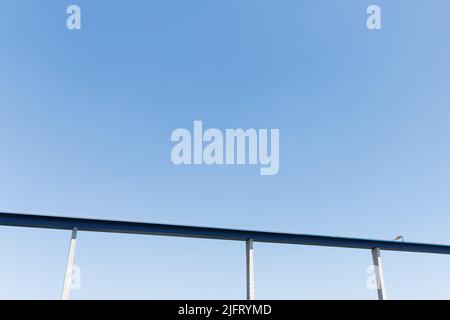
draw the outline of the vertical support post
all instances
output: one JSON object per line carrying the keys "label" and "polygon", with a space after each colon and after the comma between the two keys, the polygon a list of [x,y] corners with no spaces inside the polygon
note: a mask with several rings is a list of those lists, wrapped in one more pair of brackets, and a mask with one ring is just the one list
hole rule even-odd
{"label": "vertical support post", "polygon": [[73,228],[70,242],[69,253],[67,263],[66,270],[61,300],[69,300],[70,296],[70,292],[72,281],[73,266],[75,254],[77,235],[78,228]]}
{"label": "vertical support post", "polygon": [[381,261],[380,249],[375,247],[372,251],[373,264],[374,264],[376,278],[377,286],[378,300],[387,300],[387,298],[385,286],[383,273]]}
{"label": "vertical support post", "polygon": [[254,300],[255,298],[254,277],[254,264],[253,245],[253,241],[254,240],[250,239],[246,241],[246,271],[247,293],[247,300]]}

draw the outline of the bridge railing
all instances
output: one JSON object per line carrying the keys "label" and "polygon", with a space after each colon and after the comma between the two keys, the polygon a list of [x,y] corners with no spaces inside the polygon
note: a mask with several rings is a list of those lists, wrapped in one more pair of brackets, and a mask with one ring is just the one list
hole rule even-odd
{"label": "bridge railing", "polygon": [[255,300],[254,271],[254,254],[253,243],[258,242],[301,245],[365,249],[371,251],[376,278],[378,297],[381,301],[387,299],[383,275],[380,251],[392,251],[415,252],[437,254],[450,254],[450,246],[446,245],[377,240],[301,234],[283,233],[230,229],[161,224],[125,221],[38,215],[10,213],[0,213],[0,226],[69,230],[71,234],[65,277],[61,298],[65,300],[70,298],[70,286],[72,282],[72,273],[75,256],[77,238],[79,231],[92,232],[133,234],[214,239],[245,242],[246,254],[246,276],[247,300]]}

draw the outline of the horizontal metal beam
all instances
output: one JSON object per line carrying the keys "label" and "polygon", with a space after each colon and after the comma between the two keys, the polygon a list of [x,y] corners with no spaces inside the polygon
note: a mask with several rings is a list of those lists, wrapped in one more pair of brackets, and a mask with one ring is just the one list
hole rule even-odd
{"label": "horizontal metal beam", "polygon": [[250,239],[257,242],[304,245],[363,249],[372,249],[377,248],[381,250],[443,254],[450,254],[450,246],[444,245],[403,242],[337,237],[314,235],[268,232],[189,226],[147,223],[137,222],[80,218],[22,214],[7,213],[0,213],[0,225],[7,226],[53,229],[71,230],[75,228],[81,231],[113,233],[134,234],[164,236],[185,237],[226,240],[241,241],[246,241]]}

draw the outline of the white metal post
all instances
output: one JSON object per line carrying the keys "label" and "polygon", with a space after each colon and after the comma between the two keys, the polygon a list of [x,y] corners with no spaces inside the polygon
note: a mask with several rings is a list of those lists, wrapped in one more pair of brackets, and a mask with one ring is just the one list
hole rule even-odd
{"label": "white metal post", "polygon": [[374,264],[377,286],[378,299],[381,300],[387,300],[387,298],[385,286],[383,273],[381,261],[380,250],[379,248],[373,248],[372,251],[373,264]]}
{"label": "white metal post", "polygon": [[73,266],[75,254],[77,235],[78,228],[73,228],[70,243],[69,252],[66,269],[64,284],[61,299],[64,300],[69,300],[70,296],[70,292],[72,281]]}
{"label": "white metal post", "polygon": [[247,288],[247,300],[254,300],[255,298],[254,277],[254,265],[253,244],[253,240],[250,239],[246,241],[246,266]]}

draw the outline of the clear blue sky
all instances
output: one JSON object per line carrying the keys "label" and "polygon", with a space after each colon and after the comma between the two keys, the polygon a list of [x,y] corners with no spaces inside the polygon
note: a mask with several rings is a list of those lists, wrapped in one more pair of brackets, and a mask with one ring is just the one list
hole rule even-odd
{"label": "clear blue sky", "polygon": [[[351,0],[345,1],[252,0],[52,1],[0,0],[0,210],[5,211],[149,221],[156,222],[387,239],[403,234],[408,241],[450,243],[450,26],[448,19],[450,4],[447,0],[419,1]],[[76,261],[82,271],[82,289],[72,293],[74,298],[245,299],[245,244],[203,240],[80,233]],[[366,289],[366,269],[372,262],[368,251],[255,244],[256,298],[376,298],[376,292]],[[193,120],[202,120],[207,128],[280,128],[280,170],[277,176],[260,176],[257,167],[174,166],[170,161],[171,131],[183,127],[191,128]],[[0,298],[60,298],[70,232],[0,228]],[[450,256],[382,252],[388,295],[392,298],[450,298]],[[65,26],[66,7],[74,2],[82,8],[82,31],[68,31]],[[367,31],[366,9],[371,3],[381,6],[383,31]]]}

